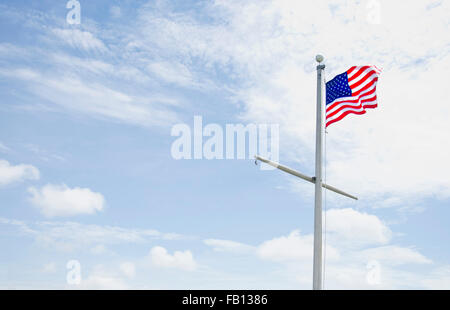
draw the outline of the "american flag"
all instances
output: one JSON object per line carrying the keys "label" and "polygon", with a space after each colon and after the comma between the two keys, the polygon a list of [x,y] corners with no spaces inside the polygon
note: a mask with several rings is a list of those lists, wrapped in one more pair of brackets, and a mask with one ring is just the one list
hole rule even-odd
{"label": "american flag", "polygon": [[326,127],[333,123],[342,119],[350,113],[357,114],[364,114],[368,108],[377,108],[376,86],[381,70],[374,66],[354,66],[345,72],[336,76],[330,81],[326,83]]}

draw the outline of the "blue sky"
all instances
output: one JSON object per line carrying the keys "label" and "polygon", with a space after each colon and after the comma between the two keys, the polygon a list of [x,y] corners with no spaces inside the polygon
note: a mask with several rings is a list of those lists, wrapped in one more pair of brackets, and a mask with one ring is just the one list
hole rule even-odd
{"label": "blue sky", "polygon": [[[363,116],[350,116],[328,129],[326,164],[327,182],[360,197],[357,203],[328,192],[326,196],[327,238],[325,288],[387,289],[406,288],[433,289],[450,287],[449,211],[450,175],[448,136],[450,130],[446,72],[450,69],[449,4],[443,1],[415,1],[406,5],[387,1],[325,1],[318,3],[282,1],[80,1],[81,24],[67,24],[67,1],[0,1],[0,248],[0,288],[29,288],[308,289],[312,288],[313,186],[277,171],[259,169],[251,159],[175,160],[171,153],[173,125],[186,124],[193,129],[194,116],[201,116],[204,124],[279,124],[279,161],[313,176],[316,80],[314,55],[324,54],[327,80],[355,65],[374,64],[384,69],[378,85],[379,107]],[[80,263],[81,283],[76,286],[66,281],[71,259]]]}

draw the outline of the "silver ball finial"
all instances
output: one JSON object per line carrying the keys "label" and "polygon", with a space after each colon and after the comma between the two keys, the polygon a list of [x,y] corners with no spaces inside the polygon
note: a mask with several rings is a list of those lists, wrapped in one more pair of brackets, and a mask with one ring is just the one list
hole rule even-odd
{"label": "silver ball finial", "polygon": [[324,59],[324,57],[322,55],[318,54],[315,58],[318,63],[321,63]]}

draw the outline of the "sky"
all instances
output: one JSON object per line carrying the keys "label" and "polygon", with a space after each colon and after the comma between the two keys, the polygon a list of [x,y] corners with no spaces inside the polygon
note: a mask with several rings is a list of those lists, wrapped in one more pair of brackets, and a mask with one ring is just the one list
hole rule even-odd
{"label": "sky", "polygon": [[[316,87],[316,54],[324,55],[326,81],[354,66],[374,64],[383,69],[377,87],[378,107],[361,116],[351,115],[327,128],[324,176],[326,182],[360,198],[357,202],[330,192],[324,193],[324,289],[450,289],[450,166],[448,84],[447,73],[450,69],[449,1],[319,1],[256,0],[174,1],[85,1],[0,1],[0,289],[312,289],[312,273],[314,185],[282,172],[255,165],[249,150],[243,158],[175,158],[172,148],[178,137],[175,128],[190,128],[192,141],[202,135],[194,133],[194,121],[200,117],[204,128],[225,130],[228,124],[277,126],[279,134],[278,161],[305,174],[314,175]],[[203,131],[203,143],[209,138]]]}

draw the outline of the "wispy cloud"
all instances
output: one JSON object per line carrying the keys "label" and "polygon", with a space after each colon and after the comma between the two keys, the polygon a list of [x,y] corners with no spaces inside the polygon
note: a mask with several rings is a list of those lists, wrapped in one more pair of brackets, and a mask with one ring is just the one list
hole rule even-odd
{"label": "wispy cloud", "polygon": [[26,222],[4,218],[0,218],[0,225],[5,226],[3,231],[7,232],[19,234],[25,237],[30,237],[39,245],[50,248],[65,251],[70,251],[84,249],[88,250],[91,246],[102,245],[113,245],[135,243],[141,243],[145,244],[154,240],[176,240],[188,237],[174,233],[164,233],[151,229],[137,229],[114,226],[103,225],[85,224],[77,222],[60,222],[54,221]]}
{"label": "wispy cloud", "polygon": [[11,149],[4,144],[0,142],[0,152],[5,153],[9,152]]}
{"label": "wispy cloud", "polygon": [[103,52],[107,51],[107,48],[102,41],[95,37],[92,33],[78,29],[60,29],[56,28],[51,30],[57,37],[64,41],[72,47],[86,51],[94,51]]}
{"label": "wispy cloud", "polygon": [[176,114],[165,107],[167,101],[172,106],[174,100],[170,98],[158,97],[151,98],[140,97],[115,90],[97,82],[88,82],[76,76],[72,76],[68,75],[63,77],[43,74],[37,71],[25,68],[11,70],[1,70],[0,75],[18,79],[27,83],[26,87],[31,94],[40,98],[45,102],[50,103],[70,111],[80,112],[100,118],[106,119],[110,119],[121,122],[142,126],[163,126],[171,123],[177,120]]}
{"label": "wispy cloud", "polygon": [[254,247],[238,242],[229,240],[215,239],[206,239],[203,241],[205,245],[212,247],[215,251],[220,252],[233,252],[240,253],[244,252],[254,251]]}

